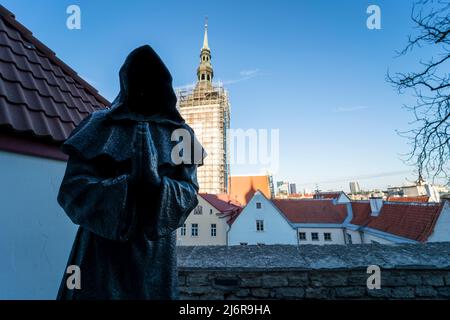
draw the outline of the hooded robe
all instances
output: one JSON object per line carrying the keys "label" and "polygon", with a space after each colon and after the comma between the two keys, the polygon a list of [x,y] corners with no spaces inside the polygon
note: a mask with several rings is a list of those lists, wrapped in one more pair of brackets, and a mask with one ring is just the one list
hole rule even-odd
{"label": "hooded robe", "polygon": [[[196,175],[197,166],[202,164],[205,153],[190,127],[186,124],[176,108],[176,98],[172,86],[172,77],[164,64],[150,46],[143,46],[130,53],[120,71],[120,93],[109,109],[94,112],[80,123],[61,147],[62,151],[69,156],[66,170],[58,195],[58,202],[72,221],[79,226],[67,266],[74,265],[79,267],[81,289],[67,287],[67,282],[75,284],[70,272],[64,274],[57,299],[177,299],[176,229],[182,226],[188,215],[198,205],[197,194],[199,188]],[[188,137],[178,134],[173,132],[189,133]]]}

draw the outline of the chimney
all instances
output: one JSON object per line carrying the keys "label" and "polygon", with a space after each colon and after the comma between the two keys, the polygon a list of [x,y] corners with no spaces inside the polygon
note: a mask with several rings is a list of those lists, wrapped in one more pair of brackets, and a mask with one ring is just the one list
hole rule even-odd
{"label": "chimney", "polygon": [[378,216],[380,212],[383,205],[383,199],[380,197],[370,197],[369,200],[371,211],[371,216]]}

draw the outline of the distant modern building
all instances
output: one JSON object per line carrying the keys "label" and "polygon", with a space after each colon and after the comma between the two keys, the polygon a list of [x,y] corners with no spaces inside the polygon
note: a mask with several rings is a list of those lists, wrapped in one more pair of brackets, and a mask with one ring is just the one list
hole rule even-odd
{"label": "distant modern building", "polygon": [[33,36],[29,30],[17,21],[12,13],[0,5],[0,250],[2,262],[0,266],[0,299],[54,299],[56,295],[77,229],[57,203],[57,193],[65,171],[67,157],[58,149],[61,144],[81,121],[93,111],[104,108],[110,104],[94,88],[76,74],[74,70],[56,56],[54,52]]}
{"label": "distant modern building", "polygon": [[358,182],[354,181],[352,182],[350,182],[349,185],[351,194],[356,194],[361,192],[361,190]]}
{"label": "distant modern building", "polygon": [[333,244],[382,243],[386,244],[436,242],[450,241],[450,202],[446,201],[440,204],[434,203],[399,202],[387,202],[379,198],[372,198],[368,201],[356,201],[350,202],[348,198],[341,196],[332,198],[310,199],[268,199],[261,192],[257,192],[234,221],[229,232],[228,245],[267,244],[316,244],[320,245]]}
{"label": "distant modern building", "polygon": [[239,202],[240,204],[245,205],[250,201],[256,191],[258,190],[264,194],[268,198],[272,198],[275,196],[274,193],[273,180],[271,174],[264,174],[260,175],[255,175],[249,176],[245,175],[239,176],[241,175],[230,176],[229,183],[229,189],[228,193],[231,198]]}
{"label": "distant modern building", "polygon": [[208,41],[208,26],[205,24],[203,47],[201,49],[199,66],[197,70],[197,83],[194,88],[177,90],[178,102],[177,106],[182,116],[195,132],[197,137],[203,146],[207,153],[204,165],[199,168],[197,174],[201,192],[215,194],[220,194],[227,193],[228,189],[229,169],[229,148],[227,139],[227,135],[230,125],[230,105],[227,91],[220,85],[213,84],[214,73],[211,61],[211,52]]}
{"label": "distant modern building", "polygon": [[187,246],[210,245],[227,245],[227,234],[232,223],[242,210],[240,204],[233,200],[226,194],[198,194],[199,205],[190,213],[183,226],[177,230],[177,245]]}
{"label": "distant modern building", "polygon": [[285,181],[277,181],[276,185],[277,185],[276,197],[286,197],[290,195],[291,193],[291,185],[289,182]]}
{"label": "distant modern building", "polygon": [[297,192],[296,184],[294,183],[290,183],[289,188],[289,193],[290,195],[298,193]]}
{"label": "distant modern building", "polygon": [[415,184],[408,185],[397,187],[388,187],[388,194],[389,198],[398,197],[402,197],[413,198],[418,197],[427,196],[429,202],[440,202],[440,197],[439,188],[430,183],[425,181],[419,177]]}

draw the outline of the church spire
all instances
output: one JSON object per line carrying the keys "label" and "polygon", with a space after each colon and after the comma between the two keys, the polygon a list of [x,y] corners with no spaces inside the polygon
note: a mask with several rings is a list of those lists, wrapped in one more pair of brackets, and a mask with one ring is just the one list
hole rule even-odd
{"label": "church spire", "polygon": [[203,45],[201,49],[200,58],[200,64],[197,70],[197,75],[199,83],[212,83],[213,75],[213,69],[211,63],[211,52],[209,47],[208,38],[208,21],[206,17]]}
{"label": "church spire", "polygon": [[209,49],[208,38],[208,19],[206,16],[205,21],[205,26],[204,37],[202,50],[203,49],[211,50]]}

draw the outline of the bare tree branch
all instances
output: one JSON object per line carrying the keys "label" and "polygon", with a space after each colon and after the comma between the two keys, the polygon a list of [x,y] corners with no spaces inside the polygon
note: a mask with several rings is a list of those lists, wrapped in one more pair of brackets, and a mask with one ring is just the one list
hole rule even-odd
{"label": "bare tree branch", "polygon": [[407,46],[397,54],[405,55],[417,48],[430,47],[441,52],[438,58],[432,57],[426,62],[419,61],[420,71],[404,73],[387,74],[387,80],[401,93],[411,90],[416,99],[416,104],[405,107],[413,113],[415,120],[411,123],[412,129],[398,134],[409,139],[411,150],[406,161],[416,166],[420,176],[426,175],[434,178],[442,176],[448,179],[450,172],[449,164],[450,160],[450,33],[450,2],[441,0],[422,0],[415,3],[412,9],[411,18],[415,25],[415,33],[409,36]]}

